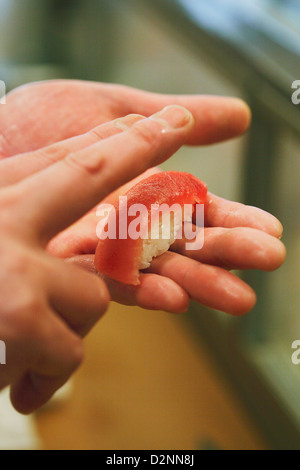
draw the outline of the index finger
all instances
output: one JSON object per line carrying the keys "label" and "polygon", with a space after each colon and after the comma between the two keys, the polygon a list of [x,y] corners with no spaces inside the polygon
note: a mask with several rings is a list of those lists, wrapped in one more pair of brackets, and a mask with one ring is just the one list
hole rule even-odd
{"label": "index finger", "polygon": [[163,110],[149,118],[141,120],[125,131],[78,152],[72,153],[63,160],[43,171],[11,187],[14,195],[18,191],[18,210],[22,211],[22,221],[25,227],[31,227],[31,235],[36,235],[45,242],[49,241],[53,236],[77,220],[106,196],[121,185],[152,167],[163,162],[184,144],[193,127],[194,121],[190,112],[180,106],[168,106]]}
{"label": "index finger", "polygon": [[118,133],[124,130],[124,125],[128,127],[132,125],[138,120],[143,118],[143,116],[133,115],[129,115],[124,118],[114,120],[96,127],[85,133],[34,151],[17,155],[0,161],[0,187],[10,186],[21,181],[27,177],[39,172],[60,160],[63,160],[69,153],[81,150]]}

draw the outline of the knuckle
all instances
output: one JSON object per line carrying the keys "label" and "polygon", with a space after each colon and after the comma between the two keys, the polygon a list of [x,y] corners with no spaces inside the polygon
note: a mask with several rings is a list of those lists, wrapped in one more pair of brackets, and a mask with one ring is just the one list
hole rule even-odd
{"label": "knuckle", "polygon": [[145,116],[143,116],[139,114],[129,114],[124,117],[118,118],[113,121],[112,122],[115,128],[122,131],[126,131],[140,121],[145,119]]}
{"label": "knuckle", "polygon": [[[4,243],[0,248],[0,260],[1,264],[0,279],[1,284],[0,289],[0,293],[3,289],[11,287],[11,289],[8,293],[11,300],[16,301],[23,301],[23,296],[27,303],[28,296],[29,298],[38,296],[38,290],[34,292],[34,288],[31,283],[41,278],[41,268],[39,256],[29,252],[13,240],[5,236],[1,239]],[[14,285],[17,290],[19,295],[15,296],[13,291]]]}
{"label": "knuckle", "polygon": [[103,280],[99,279],[99,304],[98,302],[99,307],[98,311],[99,313],[99,317],[101,317],[107,310],[109,306],[110,300],[111,300],[109,291],[107,286],[104,282]]}
{"label": "knuckle", "polygon": [[41,319],[43,306],[41,301],[37,297],[32,294],[10,306],[7,318],[10,324],[12,325],[14,334],[17,337],[22,337],[26,341],[31,338],[35,339],[40,336],[42,323]]}
{"label": "knuckle", "polygon": [[[21,186],[16,185],[0,190],[0,218],[1,236],[3,233],[3,236],[8,235],[10,239],[13,235],[20,233],[20,221],[24,216],[24,210],[25,204],[23,204],[24,200],[24,192]],[[32,228],[31,226],[23,224],[22,229],[24,237],[29,234]]]}
{"label": "knuckle", "polygon": [[181,282],[183,286],[187,286],[190,285],[191,278],[192,280],[193,278],[193,273],[189,267],[186,267],[182,270],[181,275]]}
{"label": "knuckle", "polygon": [[14,217],[16,207],[17,207],[19,200],[19,195],[17,192],[10,189],[11,190],[2,190],[0,194],[0,214],[1,228],[4,228],[6,225],[10,225],[11,222]]}
{"label": "knuckle", "polygon": [[161,126],[153,121],[148,120],[147,122],[143,122],[143,125],[138,125],[133,128],[133,131],[138,139],[145,143],[148,146],[153,146],[153,144],[157,142],[158,135],[160,134],[162,130]]}
{"label": "knuckle", "polygon": [[93,298],[91,305],[90,315],[91,325],[95,324],[105,313],[109,306],[110,300],[110,296],[109,291],[104,281],[100,279],[95,279],[98,281],[95,285],[95,295],[92,296]]}
{"label": "knuckle", "polygon": [[0,260],[2,268],[0,274],[0,297],[6,301],[1,303],[0,310],[1,323],[6,329],[14,341],[27,341],[39,337],[42,333],[43,320],[46,307],[46,300],[40,287],[41,269],[39,259],[27,253],[12,241],[8,241],[4,247],[0,247]]}
{"label": "knuckle", "polygon": [[96,142],[103,139],[105,137],[105,133],[103,131],[102,126],[98,126],[90,131],[89,134],[91,137],[95,138],[95,140]]}
{"label": "knuckle", "polygon": [[71,347],[70,348],[70,365],[72,369],[72,370],[76,370],[83,363],[85,356],[84,346],[83,342],[80,337],[74,336]]}
{"label": "knuckle", "polygon": [[56,144],[48,147],[44,148],[37,152],[35,154],[37,158],[42,159],[48,164],[52,164],[56,163],[60,160],[62,160],[67,156],[69,152],[67,148],[63,147],[61,144],[59,145]]}
{"label": "knuckle", "polygon": [[83,152],[71,153],[66,157],[64,161],[67,166],[73,170],[80,173],[84,175],[93,176],[104,170],[107,165],[107,158],[96,149],[95,150],[91,147]]}
{"label": "knuckle", "polygon": [[22,309],[26,312],[31,313],[36,318],[40,312],[42,306],[41,303],[40,299],[38,298],[34,292],[28,294],[27,298],[24,299],[22,305]]}
{"label": "knuckle", "polygon": [[41,326],[39,337],[35,339],[36,349],[38,348],[39,354],[34,357],[34,365],[37,370],[52,370],[52,374],[58,374],[63,375],[68,374],[72,374],[77,370],[84,360],[84,345],[81,338],[70,331],[64,330],[57,326],[56,322],[52,322],[50,317],[49,319],[49,323],[44,322]]}

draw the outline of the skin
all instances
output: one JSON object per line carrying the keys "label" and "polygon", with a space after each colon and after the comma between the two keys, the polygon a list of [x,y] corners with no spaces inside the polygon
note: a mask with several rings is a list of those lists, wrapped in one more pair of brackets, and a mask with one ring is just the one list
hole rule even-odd
{"label": "skin", "polygon": [[1,278],[0,296],[6,300],[0,307],[0,338],[7,344],[7,365],[1,369],[0,388],[11,384],[11,400],[18,411],[28,413],[43,405],[68,379],[83,360],[83,338],[106,310],[110,299],[127,304],[175,312],[185,311],[191,298],[201,303],[238,316],[252,309],[256,299],[253,290],[228,270],[232,268],[272,270],[278,268],[285,259],[285,249],[280,240],[282,227],[278,220],[261,210],[224,200],[209,193],[206,204],[205,246],[198,252],[184,252],[184,241],[177,242],[169,252],[153,261],[150,271],[141,275],[141,285],[136,288],[105,279],[106,283],[94,272],[93,259],[96,244],[94,207],[116,189],[121,194],[133,178],[142,178],[158,170],[156,166],[168,158],[183,144],[196,145],[218,142],[242,134],[247,128],[251,119],[248,107],[238,99],[214,97],[157,95],[120,86],[71,81],[57,81],[30,85],[16,90],[8,96],[6,105],[0,107],[0,247]]}

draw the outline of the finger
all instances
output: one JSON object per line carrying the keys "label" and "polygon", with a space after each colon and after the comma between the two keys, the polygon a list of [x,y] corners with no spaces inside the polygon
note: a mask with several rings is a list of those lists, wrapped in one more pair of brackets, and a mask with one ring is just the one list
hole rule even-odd
{"label": "finger", "polygon": [[[31,359],[27,366],[29,371],[13,385],[11,389],[11,396],[12,402],[18,412],[26,414],[31,412],[36,408],[44,404],[63,383],[79,366],[83,359],[83,343],[81,339],[67,327],[63,321],[53,312],[49,311],[48,317],[44,316],[43,329],[43,334],[40,334],[38,339],[26,346],[31,348]],[[38,378],[42,378],[41,382]]]}
{"label": "finger", "polygon": [[107,310],[109,304],[110,298],[108,290],[104,282],[99,278],[71,264],[65,263],[60,260],[51,260],[51,269],[48,270],[47,279],[47,287],[49,294],[49,300],[52,308],[67,324],[69,328],[81,336],[85,336],[99,320]]}
{"label": "finger", "polygon": [[158,111],[163,107],[174,104],[180,105],[190,110],[194,117],[195,121],[195,126],[193,131],[189,137],[187,143],[191,145],[205,145],[218,142],[232,138],[242,134],[248,129],[251,119],[251,112],[247,104],[242,99],[218,96],[190,95],[165,95],[146,92],[132,88],[126,87],[119,87],[120,93],[127,105],[126,110],[127,114],[134,112],[148,116]]}
{"label": "finger", "polygon": [[116,302],[127,305],[135,305],[145,309],[156,310],[160,310],[172,313],[182,313],[187,311],[190,300],[189,296],[183,288],[171,279],[155,274],[140,274],[140,286],[129,286],[108,278],[104,277],[110,292],[112,299]]}
{"label": "finger", "polygon": [[0,163],[0,188],[16,183],[31,175],[36,173],[63,159],[72,152],[79,151],[105,139],[121,132],[124,128],[129,127],[143,118],[142,116],[130,115],[123,118],[117,119],[108,123],[101,125],[85,134],[77,136],[35,151],[22,154],[6,159]]}
{"label": "finger", "polygon": [[172,252],[168,252],[153,260],[148,272],[155,273],[173,280],[183,288],[189,295],[194,300],[208,307],[215,309],[234,315],[241,315],[250,311],[254,306],[256,301],[256,297],[254,292],[247,284],[230,272],[219,267],[206,265]]}
{"label": "finger", "polygon": [[277,218],[261,209],[239,203],[226,200],[209,193],[205,205],[205,225],[212,227],[224,227],[228,228],[239,227],[244,227],[255,228],[270,234],[278,238],[282,236],[283,229],[282,225]]}
{"label": "finger", "polygon": [[61,267],[61,262],[53,260],[60,268],[55,270],[55,277],[51,275],[52,270],[48,270],[47,281],[47,286],[49,293],[49,301],[53,310],[48,322],[51,327],[51,340],[47,340],[50,335],[46,335],[46,341],[37,349],[39,353],[35,355],[36,359],[31,367],[30,371],[17,382],[12,389],[12,400],[14,405],[19,412],[27,414],[46,403],[56,391],[66,382],[82,361],[82,344],[78,335],[85,336],[108,308],[109,294],[106,286],[101,279],[74,266],[65,264]]}
{"label": "finger", "polygon": [[26,415],[30,414],[37,410],[47,403],[62,386],[68,382],[72,374],[68,374],[63,376],[59,376],[54,378],[36,374],[34,373],[27,373],[16,383],[11,387],[10,398],[11,396],[11,401],[15,409],[20,413]]}
{"label": "finger", "polygon": [[216,228],[204,228],[204,246],[199,250],[186,250],[186,243],[192,240],[179,239],[171,246],[171,250],[200,262],[207,264],[219,266],[228,269],[257,269],[267,271],[271,271],[280,267],[284,261],[286,256],[286,250],[282,242],[269,234],[256,229],[240,227],[230,229],[214,227]]}
{"label": "finger", "polygon": [[[131,286],[123,284],[103,276],[110,293],[111,299],[116,302],[127,305],[136,305],[142,308],[153,310],[161,310],[173,313],[181,313],[187,311],[189,304],[189,296],[177,283],[165,277],[154,274],[141,274],[140,277],[141,284],[138,286]],[[70,258],[69,262],[74,263],[82,268],[87,270],[99,276],[95,268],[93,255],[83,255]]]}
{"label": "finger", "polygon": [[[38,234],[41,239],[48,241],[56,234],[79,218],[108,194],[124,183],[165,160],[184,144],[193,127],[193,119],[190,113],[183,108],[175,106],[167,108],[151,118],[140,121],[126,131],[103,141],[84,150],[71,154],[60,162],[12,187],[12,198],[18,197],[18,201],[24,201],[24,208],[20,202],[17,207],[22,211],[23,225],[32,228],[31,235]],[[36,204],[37,193],[39,197],[39,204]]]}

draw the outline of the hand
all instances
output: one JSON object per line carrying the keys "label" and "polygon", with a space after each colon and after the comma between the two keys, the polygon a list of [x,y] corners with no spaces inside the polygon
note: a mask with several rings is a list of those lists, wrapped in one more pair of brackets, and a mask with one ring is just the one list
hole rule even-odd
{"label": "hand", "polygon": [[[192,131],[194,123],[191,114],[182,108],[172,107],[149,119],[138,116],[132,116],[112,122],[108,126],[111,137],[103,140],[96,130],[79,138],[79,150],[74,149],[73,141],[56,144],[55,156],[60,155],[61,159],[47,168],[19,181],[17,174],[15,180],[10,164],[14,158],[0,162],[0,175],[4,176],[0,191],[0,263],[1,267],[0,297],[2,301],[0,307],[0,339],[5,342],[7,350],[7,364],[0,369],[0,389],[11,384],[11,400],[18,411],[28,413],[41,406],[66,382],[83,359],[83,346],[82,339],[106,310],[109,302],[109,295],[105,283],[99,278],[71,264],[50,256],[45,249],[50,239],[82,216],[109,193],[148,168],[163,161],[183,144]],[[31,152],[28,162],[40,161],[41,151]],[[15,156],[15,161],[22,161],[23,157]],[[43,155],[51,156],[51,151]]]}
{"label": "hand", "polygon": [[[276,219],[262,211],[226,201],[211,195],[212,203],[207,204],[206,223],[210,226],[206,229],[204,249],[193,255],[197,262],[188,259],[179,244],[174,246],[182,256],[170,252],[156,260],[151,267],[158,272],[141,276],[141,286],[133,288],[109,281],[112,299],[128,304],[137,304],[143,307],[177,312],[186,310],[191,297],[206,305],[235,314],[245,313],[251,309],[255,302],[255,294],[248,286],[228,271],[228,267],[244,269],[276,269],[285,259],[285,248],[275,237],[281,237],[282,226]],[[3,134],[2,154],[7,156],[48,145],[59,139],[71,137],[87,130],[99,123],[121,116],[127,112],[142,112],[146,115],[164,105],[177,102],[186,106],[194,113],[195,126],[186,142],[190,144],[206,144],[216,142],[239,135],[247,129],[250,119],[250,112],[246,105],[239,100],[228,98],[193,96],[170,96],[147,93],[121,86],[68,81],[37,84],[24,87],[9,95],[6,115],[0,119],[0,128]],[[61,257],[70,258],[93,271],[93,253],[96,245],[95,218],[91,216],[62,235],[51,244],[51,252]],[[0,177],[0,184],[12,178],[19,180],[31,173],[38,171],[63,156],[55,144],[41,150],[38,159],[30,153],[7,161],[7,172]],[[67,146],[74,149],[83,145],[86,139],[95,139],[94,131],[84,137],[76,137],[68,142]],[[18,122],[19,139],[12,147],[9,135],[11,124]],[[104,125],[97,128],[97,136],[104,138],[109,136],[112,131],[110,126]],[[162,268],[168,264],[169,268],[162,277]],[[80,258],[75,256],[83,253],[88,255]],[[203,284],[203,280],[209,283],[209,289]],[[30,111],[23,114],[24,106]],[[208,282],[216,277],[218,282]],[[177,264],[174,271],[172,261]],[[183,276],[186,271],[191,274]]]}
{"label": "hand", "polygon": [[87,132],[103,123],[134,113],[149,116],[157,112],[167,105],[177,104],[188,108],[192,113],[195,119],[195,126],[186,143],[193,145],[204,145],[218,142],[235,137],[245,132],[249,125],[250,119],[250,111],[247,105],[239,99],[214,96],[207,96],[195,95],[191,96],[163,95],[136,90],[125,86],[68,80],[60,80],[26,85],[15,90],[7,96],[7,104],[0,107],[0,158],[8,157],[38,149],[49,145]]}

